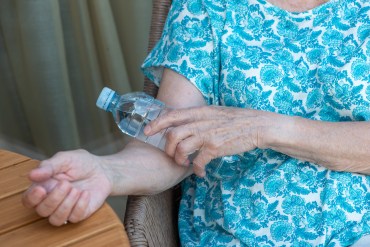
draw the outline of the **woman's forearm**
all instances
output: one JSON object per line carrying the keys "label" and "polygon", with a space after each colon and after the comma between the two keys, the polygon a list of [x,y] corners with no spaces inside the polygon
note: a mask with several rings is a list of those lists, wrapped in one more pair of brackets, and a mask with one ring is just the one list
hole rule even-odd
{"label": "woman's forearm", "polygon": [[333,170],[342,171],[346,171],[370,174],[370,123],[366,122],[328,122],[311,120],[298,117],[294,117],[279,115],[276,120],[272,121],[263,128],[261,128],[261,145],[294,157],[321,165]]}
{"label": "woman's forearm", "polygon": [[[192,169],[175,164],[174,160],[163,152],[147,144],[133,140],[120,152],[113,155],[103,157],[103,163],[111,173],[112,181],[112,195],[156,194],[165,190],[177,184],[192,173]],[[199,91],[184,77],[169,69],[164,69],[161,81],[161,85],[157,94],[157,98],[171,108],[186,108],[205,104],[203,97]]]}
{"label": "woman's forearm", "polygon": [[175,185],[191,174],[192,172],[190,168],[179,166],[175,164],[172,158],[168,157],[165,153],[158,149],[147,144],[134,140],[133,140],[120,152],[115,154],[101,157],[103,166],[105,167],[112,184],[112,190],[111,195],[134,195],[157,194]]}

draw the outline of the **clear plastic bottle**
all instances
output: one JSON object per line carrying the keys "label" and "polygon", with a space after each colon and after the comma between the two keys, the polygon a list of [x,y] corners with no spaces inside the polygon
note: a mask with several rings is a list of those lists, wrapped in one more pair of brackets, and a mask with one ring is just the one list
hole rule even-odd
{"label": "clear plastic bottle", "polygon": [[148,143],[162,150],[164,150],[166,139],[165,137],[167,129],[160,132],[152,136],[146,136],[143,132],[145,126],[151,121],[157,118],[161,114],[165,112],[168,108],[160,101],[142,92],[129,93],[122,95],[117,94],[115,91],[106,87],[101,92],[96,103],[97,107],[112,113],[116,123],[122,132],[143,142]]}
{"label": "clear plastic bottle", "polygon": [[[165,113],[169,108],[166,107],[164,103],[142,92],[129,93],[122,95],[117,94],[116,92],[109,88],[105,87],[101,92],[96,103],[97,107],[112,113],[116,123],[122,132],[143,142],[148,143],[164,151],[166,140],[166,133],[168,129],[163,130],[155,135],[147,136],[143,133],[145,126],[151,121],[157,118],[161,114]],[[210,173],[217,178],[222,179],[230,179],[236,176],[236,174],[240,173],[240,166],[243,155],[232,155],[230,156],[225,156],[215,159],[207,166]],[[197,151],[187,157],[191,163],[198,154]]]}

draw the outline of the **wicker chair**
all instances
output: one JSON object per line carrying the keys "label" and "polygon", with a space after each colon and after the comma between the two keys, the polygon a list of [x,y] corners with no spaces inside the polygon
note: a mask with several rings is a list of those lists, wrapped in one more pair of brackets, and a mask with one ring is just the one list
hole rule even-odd
{"label": "wicker chair", "polygon": [[[129,196],[127,203],[124,224],[132,247],[142,246],[159,247],[164,247],[179,246],[177,222],[178,204],[180,196],[180,189],[177,185],[176,187],[168,190],[160,194],[151,196]],[[152,19],[151,24],[149,46],[149,51],[153,48],[157,41],[160,39],[165,21],[171,4],[171,0],[153,0]],[[158,90],[155,84],[146,78],[144,82],[144,91],[149,94],[155,96]]]}

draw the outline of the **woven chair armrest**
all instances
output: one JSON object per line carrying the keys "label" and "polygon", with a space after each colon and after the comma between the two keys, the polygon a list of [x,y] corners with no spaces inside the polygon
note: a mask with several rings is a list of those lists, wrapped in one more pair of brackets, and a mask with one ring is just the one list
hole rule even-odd
{"label": "woven chair armrest", "polygon": [[177,223],[178,201],[179,196],[178,193],[179,188],[173,188],[159,194],[150,196],[128,196],[127,208],[124,222],[127,233],[132,247],[146,246],[155,247],[167,246],[169,247],[174,246],[179,246]]}

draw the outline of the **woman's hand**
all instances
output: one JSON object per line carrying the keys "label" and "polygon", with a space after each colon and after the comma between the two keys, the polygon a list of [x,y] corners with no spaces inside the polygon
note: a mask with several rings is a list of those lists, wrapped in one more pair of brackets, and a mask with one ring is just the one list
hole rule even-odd
{"label": "woman's hand", "polygon": [[149,123],[145,129],[145,134],[152,135],[166,128],[172,127],[167,133],[167,140],[165,150],[168,155],[174,158],[177,164],[182,165],[190,165],[189,155],[197,152],[196,156],[192,162],[194,165],[194,172],[199,176],[205,176],[205,165],[215,158],[249,151],[261,146],[260,129],[270,121],[266,118],[272,114],[264,112],[231,107],[207,106],[200,107],[172,110]]}
{"label": "woman's hand", "polygon": [[98,156],[93,155],[83,150],[75,150],[77,151],[62,152],[58,153],[51,158],[41,162],[39,167],[30,172],[29,177],[33,184],[24,194],[22,200],[23,204],[29,208],[34,208],[39,215],[43,217],[48,217],[51,224],[58,226],[63,224],[67,221],[74,223],[78,222],[87,218],[103,205],[105,200],[111,192],[112,186],[107,174],[107,170],[104,170]]}

